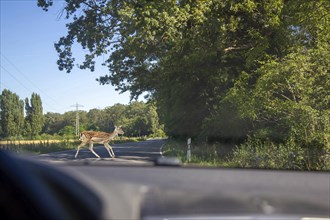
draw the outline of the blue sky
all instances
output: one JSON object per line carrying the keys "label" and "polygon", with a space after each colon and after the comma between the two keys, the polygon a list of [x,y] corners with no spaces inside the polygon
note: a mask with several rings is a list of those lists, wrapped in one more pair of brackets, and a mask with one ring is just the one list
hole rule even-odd
{"label": "blue sky", "polygon": [[[56,1],[47,13],[37,6],[37,0],[0,0],[1,4],[1,52],[1,65],[0,74],[1,90],[8,89],[17,94],[23,100],[34,92],[39,94],[42,100],[44,113],[49,112],[54,112],[63,113],[75,109],[71,106],[78,103],[84,106],[82,110],[88,111],[90,109],[97,108],[102,109],[117,103],[129,104],[129,93],[120,94],[110,85],[100,85],[95,79],[102,75],[108,74],[107,69],[99,64],[94,72],[75,68],[69,75],[64,71],[59,71],[56,63],[57,59],[57,54],[54,47],[54,43],[62,36],[66,35],[65,23],[67,22],[63,17],[58,19],[58,13],[63,6],[64,1]],[[79,58],[79,53],[73,55]]]}

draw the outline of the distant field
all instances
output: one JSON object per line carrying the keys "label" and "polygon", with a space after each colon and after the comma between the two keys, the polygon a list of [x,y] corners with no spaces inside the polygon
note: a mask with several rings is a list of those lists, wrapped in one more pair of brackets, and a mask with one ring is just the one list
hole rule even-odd
{"label": "distant field", "polygon": [[[13,145],[28,144],[32,144],[49,143],[59,143],[65,141],[63,140],[1,140],[0,143],[0,145]],[[71,139],[69,140],[64,140],[67,142],[75,142],[78,140]]]}
{"label": "distant field", "polygon": [[29,153],[38,154],[47,153],[66,150],[75,149],[76,147],[80,142],[79,140],[75,140],[71,139],[73,140],[4,140],[0,141],[0,149],[2,149],[12,151],[18,153]]}

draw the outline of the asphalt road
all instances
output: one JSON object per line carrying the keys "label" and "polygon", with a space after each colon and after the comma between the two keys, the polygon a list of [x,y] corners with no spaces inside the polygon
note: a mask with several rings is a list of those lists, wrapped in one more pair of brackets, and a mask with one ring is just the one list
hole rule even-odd
{"label": "asphalt road", "polygon": [[77,150],[70,150],[38,155],[34,157],[39,160],[47,162],[61,162],[82,161],[86,162],[87,161],[110,161],[116,163],[149,163],[153,161],[157,158],[162,156],[162,147],[166,140],[164,139],[152,139],[146,141],[138,142],[134,142],[119,144],[115,144],[111,145],[115,154],[115,158],[111,158],[109,154],[103,145],[94,145],[94,151],[102,158],[100,159],[96,158],[94,154],[89,150],[87,145],[79,151],[78,158],[73,158]]}

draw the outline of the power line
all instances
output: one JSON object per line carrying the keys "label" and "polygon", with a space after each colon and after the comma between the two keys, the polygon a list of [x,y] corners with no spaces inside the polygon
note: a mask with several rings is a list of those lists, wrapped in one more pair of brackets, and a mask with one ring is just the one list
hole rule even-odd
{"label": "power line", "polygon": [[[28,88],[19,80],[10,72],[8,70],[2,66],[0,67],[6,72],[18,83],[24,88],[28,91],[32,93],[34,92]],[[55,108],[48,103],[46,102],[43,103],[45,104],[52,109],[57,109]],[[5,83],[1,82],[2,85],[5,85],[3,84]]]}
{"label": "power line", "polygon": [[19,73],[28,81],[36,88],[38,89],[40,93],[41,93],[56,103],[57,105],[61,105],[63,108],[63,106],[50,96],[44,91],[41,89],[22,72],[19,68],[4,55],[1,52],[1,55],[7,62],[13,66],[18,73]]}
{"label": "power line", "polygon": [[30,92],[34,92],[29,89],[22,83],[12,74],[5,68],[2,66],[0,67],[6,72],[18,83],[24,88]]}

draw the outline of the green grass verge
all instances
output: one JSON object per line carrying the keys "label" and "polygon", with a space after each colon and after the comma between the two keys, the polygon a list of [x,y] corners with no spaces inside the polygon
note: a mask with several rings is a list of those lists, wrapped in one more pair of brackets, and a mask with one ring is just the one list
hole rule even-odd
{"label": "green grass verge", "polygon": [[316,171],[321,170],[326,171],[330,170],[330,153],[321,151],[318,149],[303,149],[293,143],[279,144],[275,144],[271,142],[264,142],[257,140],[249,140],[238,146],[233,145],[217,144],[208,145],[208,144],[191,145],[191,161],[187,162],[187,143],[173,140],[166,143],[163,149],[163,154],[166,156],[172,156],[177,157],[182,161],[184,165],[191,165],[213,167],[249,168],[268,169],[299,170],[311,170]]}
{"label": "green grass verge", "polygon": [[233,145],[219,144],[220,143],[211,145],[207,144],[191,145],[191,159],[188,163],[187,156],[187,146],[185,142],[175,141],[168,141],[163,148],[163,152],[164,156],[172,156],[177,157],[186,165],[208,166],[215,167],[228,167],[229,165],[228,161],[232,153]]}

